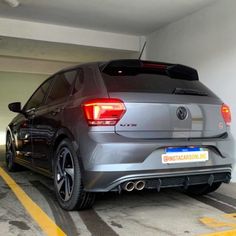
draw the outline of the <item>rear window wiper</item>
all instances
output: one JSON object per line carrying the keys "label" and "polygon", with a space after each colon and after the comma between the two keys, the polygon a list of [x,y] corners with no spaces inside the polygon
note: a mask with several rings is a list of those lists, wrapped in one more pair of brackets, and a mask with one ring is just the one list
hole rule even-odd
{"label": "rear window wiper", "polygon": [[205,92],[199,91],[200,90],[187,89],[179,88],[175,88],[172,93],[173,94],[186,95],[190,95],[203,96],[207,96],[209,95]]}

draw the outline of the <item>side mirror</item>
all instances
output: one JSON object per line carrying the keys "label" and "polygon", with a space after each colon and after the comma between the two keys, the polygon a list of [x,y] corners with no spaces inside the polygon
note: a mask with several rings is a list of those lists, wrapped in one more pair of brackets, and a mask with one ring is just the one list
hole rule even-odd
{"label": "side mirror", "polygon": [[10,111],[18,113],[22,113],[21,107],[21,103],[19,102],[13,102],[15,103],[10,103],[8,106],[8,107]]}

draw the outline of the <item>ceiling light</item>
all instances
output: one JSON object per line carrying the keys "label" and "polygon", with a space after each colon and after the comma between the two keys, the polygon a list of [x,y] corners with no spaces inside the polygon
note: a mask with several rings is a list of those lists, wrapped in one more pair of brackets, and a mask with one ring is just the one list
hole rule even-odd
{"label": "ceiling light", "polygon": [[20,3],[19,2],[18,0],[4,0],[9,6],[14,7],[18,7]]}

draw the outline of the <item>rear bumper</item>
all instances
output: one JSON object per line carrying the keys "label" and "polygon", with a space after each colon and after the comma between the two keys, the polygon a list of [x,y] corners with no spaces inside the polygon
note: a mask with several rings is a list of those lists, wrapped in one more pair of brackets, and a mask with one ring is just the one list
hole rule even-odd
{"label": "rear bumper", "polygon": [[[144,180],[148,183],[162,182],[161,188],[164,187],[185,186],[187,181],[189,185],[212,182],[212,177],[214,182],[229,182],[234,162],[234,142],[230,135],[226,138],[222,139],[202,140],[179,140],[175,139],[165,140],[138,140],[122,137],[113,133],[107,133],[93,132],[83,140],[86,144],[81,145],[80,153],[83,170],[82,170],[84,186],[86,191],[96,192],[119,191],[120,187],[127,181]],[[205,162],[184,163],[172,164],[163,164],[161,160],[161,155],[165,152],[165,148],[169,146],[191,146],[191,145],[203,147],[209,152],[209,160]]]}
{"label": "rear bumper", "polygon": [[200,184],[211,184],[216,182],[220,182],[229,183],[231,178],[231,167],[218,168],[218,169],[191,171],[184,171],[168,173],[150,173],[140,174],[136,173],[129,175],[122,172],[122,177],[119,178],[114,172],[110,173],[102,174],[98,172],[92,173],[90,171],[89,175],[91,179],[89,182],[90,183],[85,189],[85,191],[92,192],[97,192],[120,191],[122,187],[126,182],[133,181],[143,180],[146,184],[145,188],[150,189],[155,189],[159,190],[162,188],[179,187],[183,187],[187,188],[188,186]]}

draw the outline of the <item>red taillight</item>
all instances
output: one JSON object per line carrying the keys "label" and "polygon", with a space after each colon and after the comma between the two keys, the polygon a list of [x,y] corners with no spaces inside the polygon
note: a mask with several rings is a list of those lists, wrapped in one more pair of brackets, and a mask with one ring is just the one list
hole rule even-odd
{"label": "red taillight", "polygon": [[121,119],[124,114],[126,110],[125,106],[122,100],[114,98],[97,98],[99,99],[94,99],[84,102],[82,105],[84,111],[85,117],[87,121],[90,126],[111,126],[116,125],[119,120]]}
{"label": "red taillight", "polygon": [[229,106],[225,105],[227,104],[222,104],[221,108],[221,112],[225,122],[227,125],[230,125],[231,121],[231,112]]}

